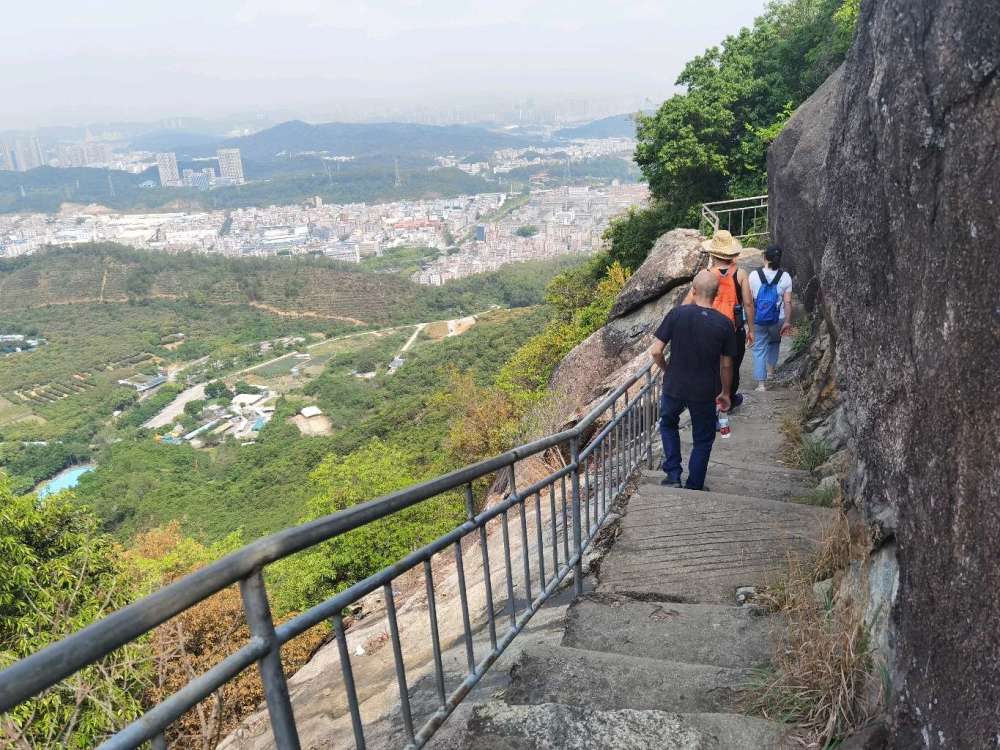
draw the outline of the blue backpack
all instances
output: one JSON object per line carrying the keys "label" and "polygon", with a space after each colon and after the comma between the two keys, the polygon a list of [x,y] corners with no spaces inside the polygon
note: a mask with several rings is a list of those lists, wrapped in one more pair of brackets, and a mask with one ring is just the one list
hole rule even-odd
{"label": "blue backpack", "polygon": [[758,325],[773,325],[779,321],[782,301],[778,289],[778,285],[783,273],[779,268],[772,281],[768,282],[763,270],[758,268],[758,273],[761,284],[755,300],[755,309],[754,322]]}

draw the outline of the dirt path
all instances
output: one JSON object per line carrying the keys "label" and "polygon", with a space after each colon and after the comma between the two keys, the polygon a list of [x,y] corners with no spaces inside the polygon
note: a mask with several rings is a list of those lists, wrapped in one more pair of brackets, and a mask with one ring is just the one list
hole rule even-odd
{"label": "dirt path", "polygon": [[192,387],[182,392],[160,412],[142,425],[143,428],[156,429],[168,425],[182,413],[185,406],[188,402],[205,398],[205,389],[207,382]]}

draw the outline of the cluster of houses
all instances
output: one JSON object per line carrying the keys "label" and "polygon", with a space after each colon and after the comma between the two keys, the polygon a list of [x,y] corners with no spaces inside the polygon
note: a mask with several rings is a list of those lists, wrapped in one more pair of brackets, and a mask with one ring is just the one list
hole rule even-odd
{"label": "cluster of houses", "polygon": [[185,433],[183,427],[178,426],[160,438],[163,443],[176,444],[188,443],[197,449],[208,443],[231,437],[244,444],[253,442],[263,428],[274,416],[276,395],[265,388],[255,393],[238,394],[233,397],[228,407],[218,406],[209,406],[202,412],[200,425],[195,429]]}
{"label": "cluster of houses", "polygon": [[32,337],[21,334],[0,334],[0,354],[5,356],[26,351],[30,351],[45,343],[45,340],[37,337]]}

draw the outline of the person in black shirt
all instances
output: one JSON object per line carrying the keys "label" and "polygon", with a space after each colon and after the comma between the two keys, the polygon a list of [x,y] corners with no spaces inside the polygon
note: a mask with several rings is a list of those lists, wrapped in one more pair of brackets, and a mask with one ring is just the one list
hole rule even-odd
{"label": "person in black shirt", "polygon": [[[669,312],[655,333],[656,339],[649,353],[664,372],[661,404],[661,435],[664,453],[663,469],[666,475],[663,485],[680,487],[682,471],[679,430],[679,416],[686,409],[690,412],[693,446],[688,466],[687,489],[703,490],[709,458],[716,433],[716,403],[722,411],[729,411],[733,371],[733,358],[737,355],[738,344],[731,321],[712,307],[718,288],[718,277],[709,271],[700,271],[693,281],[693,303],[679,306]],[[671,353],[669,366],[663,356],[667,343]]]}

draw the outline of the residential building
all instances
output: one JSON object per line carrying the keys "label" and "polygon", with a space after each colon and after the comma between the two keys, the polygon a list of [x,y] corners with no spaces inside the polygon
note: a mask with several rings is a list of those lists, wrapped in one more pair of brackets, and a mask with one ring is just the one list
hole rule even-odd
{"label": "residential building", "polygon": [[0,143],[0,170],[13,171],[14,169],[14,159],[12,151],[8,143]]}
{"label": "residential building", "polygon": [[22,172],[42,166],[44,161],[39,141],[37,137],[29,137],[15,140],[14,153],[17,170]]}
{"label": "residential building", "polygon": [[59,166],[64,168],[73,167],[82,167],[87,164],[85,152],[83,146],[79,144],[59,144],[56,149]]}
{"label": "residential building", "polygon": [[161,186],[166,187],[178,187],[182,185],[175,152],[166,152],[164,153],[158,153],[156,157]]}
{"label": "residential building", "polygon": [[217,157],[219,165],[220,176],[223,181],[235,184],[245,184],[243,166],[240,151],[237,147],[231,149],[221,149],[217,150]]}
{"label": "residential building", "polygon": [[108,165],[114,160],[112,144],[104,142],[97,142],[91,141],[84,144],[83,148],[85,161],[86,165]]}

